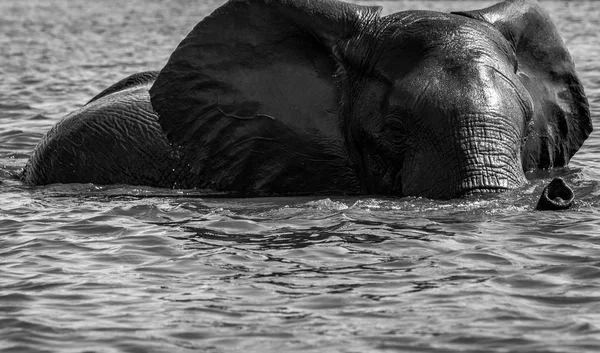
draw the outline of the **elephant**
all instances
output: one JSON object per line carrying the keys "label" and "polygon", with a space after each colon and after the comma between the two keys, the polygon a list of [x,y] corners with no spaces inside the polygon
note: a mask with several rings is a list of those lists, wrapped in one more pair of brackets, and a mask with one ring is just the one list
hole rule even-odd
{"label": "elephant", "polygon": [[336,194],[410,196],[444,199],[516,189],[526,183],[526,171],[565,167],[593,130],[587,99],[569,53],[547,12],[534,0],[508,0],[481,10],[447,13],[418,10],[404,11],[382,16],[380,7],[357,5],[334,0],[230,0],[200,21],[177,47],[161,71],[136,74],[113,85],[53,127],[35,149],[20,178],[27,184],[71,183],[126,184],[174,188],[197,188],[244,196]]}

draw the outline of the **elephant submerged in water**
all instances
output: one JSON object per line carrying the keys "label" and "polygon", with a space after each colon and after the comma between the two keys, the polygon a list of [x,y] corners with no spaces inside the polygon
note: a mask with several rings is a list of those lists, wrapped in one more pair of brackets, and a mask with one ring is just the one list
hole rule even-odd
{"label": "elephant submerged in water", "polygon": [[184,38],[161,71],[136,74],[114,85],[52,128],[37,146],[21,177],[28,184],[71,183],[125,184],[208,189],[240,195],[371,194],[449,198],[480,192],[496,192],[517,188],[526,182],[525,171],[565,166],[592,131],[588,103],[569,54],[549,16],[535,0],[509,0],[482,10],[452,13],[410,10],[381,17],[379,7],[367,7],[331,0],[231,0],[205,18]]}

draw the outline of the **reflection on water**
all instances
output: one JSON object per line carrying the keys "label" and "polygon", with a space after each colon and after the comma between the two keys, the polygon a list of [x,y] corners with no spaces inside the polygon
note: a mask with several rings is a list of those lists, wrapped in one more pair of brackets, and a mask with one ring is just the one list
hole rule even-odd
{"label": "reflection on water", "polygon": [[[183,36],[219,2],[103,1],[8,1],[0,2],[0,67],[3,72],[0,90],[0,351],[192,351],[363,352],[367,351],[480,352],[596,352],[600,343],[600,231],[599,140],[594,133],[566,170],[536,174],[528,185],[510,193],[444,201],[413,198],[323,197],[236,199],[208,197],[200,191],[166,190],[125,186],[61,185],[28,188],[13,179],[44,132],[60,118],[115,81],[134,72],[160,68]],[[594,2],[545,2],[573,56],[588,94],[593,117],[600,113],[600,22],[600,7]],[[578,200],[570,211],[544,213],[532,210],[543,187],[556,174],[574,187]],[[465,2],[367,1],[382,4],[386,12],[427,7],[439,10],[469,9],[486,6],[489,2]]]}

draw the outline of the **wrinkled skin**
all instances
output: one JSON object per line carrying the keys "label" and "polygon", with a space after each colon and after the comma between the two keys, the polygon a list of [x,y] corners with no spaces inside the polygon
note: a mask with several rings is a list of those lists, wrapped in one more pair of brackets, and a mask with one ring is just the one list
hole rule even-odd
{"label": "wrinkled skin", "polygon": [[[25,181],[32,184],[79,182],[138,184],[165,187],[196,187],[247,195],[334,194],[372,194],[450,198],[478,192],[495,192],[517,188],[526,182],[524,171],[565,166],[592,130],[587,100],[570,56],[550,18],[536,1],[510,0],[482,10],[450,14],[426,11],[405,11],[382,17],[378,7],[366,7],[329,0],[231,0],[199,23],[180,44],[154,81],[154,75],[128,78],[64,119],[45,136],[22,174]],[[100,146],[96,152],[88,146]]]}
{"label": "wrinkled skin", "polygon": [[185,161],[170,146],[158,123],[158,119],[151,106],[148,91],[159,72],[143,72],[126,78],[103,91],[78,110],[70,114],[49,130],[34,151],[22,174],[25,183],[40,185],[54,183],[78,183],[151,185],[159,187],[192,187],[184,173]]}

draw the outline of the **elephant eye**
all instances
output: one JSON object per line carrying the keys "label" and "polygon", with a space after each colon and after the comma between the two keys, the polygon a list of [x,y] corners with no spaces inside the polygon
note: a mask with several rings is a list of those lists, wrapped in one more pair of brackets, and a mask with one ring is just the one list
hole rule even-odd
{"label": "elephant eye", "polygon": [[408,113],[404,110],[399,108],[392,108],[385,116],[383,125],[383,129],[395,133],[402,133],[405,131],[404,120]]}

